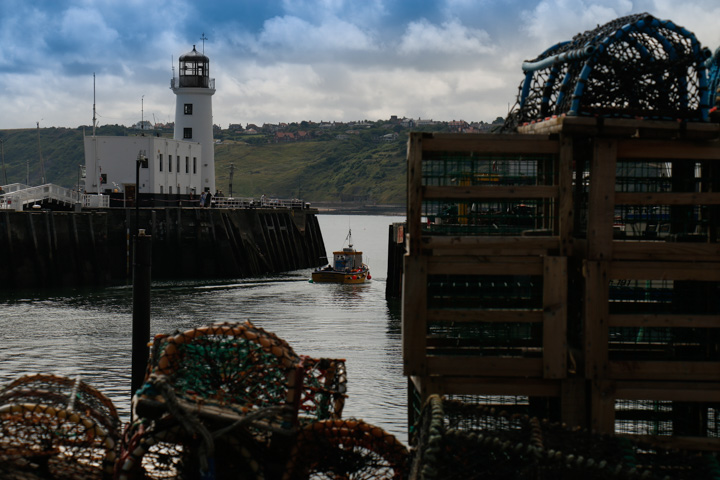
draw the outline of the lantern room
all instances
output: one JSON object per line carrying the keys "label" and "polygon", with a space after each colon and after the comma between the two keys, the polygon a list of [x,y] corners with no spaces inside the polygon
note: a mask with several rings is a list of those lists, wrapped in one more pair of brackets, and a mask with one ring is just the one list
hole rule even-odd
{"label": "lantern room", "polygon": [[208,88],[210,83],[209,70],[209,58],[203,54],[197,52],[194,45],[193,50],[183,55],[179,59],[179,87],[189,87]]}

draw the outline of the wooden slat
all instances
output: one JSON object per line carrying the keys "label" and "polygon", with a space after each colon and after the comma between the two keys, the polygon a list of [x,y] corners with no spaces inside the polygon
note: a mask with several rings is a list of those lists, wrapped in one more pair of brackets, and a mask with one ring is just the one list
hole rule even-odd
{"label": "wooden slat", "polygon": [[608,275],[610,279],[643,280],[685,280],[708,281],[720,281],[720,269],[710,268],[707,264],[688,262],[651,262],[629,261],[617,261],[610,263]]}
{"label": "wooden slat", "polygon": [[720,385],[717,381],[713,382],[671,382],[667,381],[649,382],[636,381],[628,382],[619,381],[615,383],[615,398],[629,400],[657,400],[691,402],[720,402]]}
{"label": "wooden slat", "polygon": [[717,142],[689,141],[648,140],[634,139],[627,139],[618,141],[618,157],[624,160],[638,159],[653,160],[651,159],[666,160],[687,160],[693,162],[699,160],[720,160],[720,146]]}
{"label": "wooden slat", "polygon": [[407,161],[407,202],[408,246],[408,251],[415,255],[419,253],[420,248],[419,241],[421,237],[422,195],[421,196],[422,184],[422,169],[421,165],[422,151],[421,133],[411,133],[408,140]]}
{"label": "wooden slat", "polygon": [[466,134],[441,134],[425,133],[423,137],[423,150],[430,152],[436,151],[459,152],[479,152],[483,154],[536,154],[554,154],[558,152],[559,145],[557,140],[552,140],[530,135],[521,135],[509,134],[505,135],[487,134],[470,135]]}
{"label": "wooden slat", "polygon": [[542,257],[507,257],[485,256],[469,256],[465,257],[427,257],[427,275],[542,275],[543,271],[542,264]]}
{"label": "wooden slat", "polygon": [[615,398],[613,394],[614,390],[614,382],[606,381],[592,381],[591,398],[591,417],[590,424],[593,431],[602,434],[613,434],[615,427]]}
{"label": "wooden slat", "polygon": [[585,298],[583,315],[584,319],[585,372],[586,377],[590,379],[602,379],[608,377],[608,318],[609,286],[607,272],[607,262],[585,261],[583,268],[585,275]]}
{"label": "wooden slat", "polygon": [[622,380],[672,380],[687,381],[691,380],[712,382],[720,378],[720,362],[670,361],[610,361],[609,366],[610,375],[613,379]]}
{"label": "wooden slat", "polygon": [[453,200],[463,200],[467,201],[491,199],[517,199],[519,200],[557,198],[559,190],[557,186],[487,186],[478,185],[474,186],[423,186],[421,193],[423,200],[438,200],[442,199]]}
{"label": "wooden slat", "polygon": [[616,141],[598,137],[595,141],[590,169],[590,188],[588,196],[588,218],[587,223],[588,257],[592,260],[603,260],[611,258],[613,233],[612,226],[614,217],[616,164]]}
{"label": "wooden slat", "polygon": [[614,327],[658,327],[681,328],[720,328],[720,315],[692,315],[684,314],[680,315],[664,314],[616,314],[609,316],[609,326]]}
{"label": "wooden slat", "polygon": [[558,236],[529,236],[525,237],[517,236],[425,236],[421,240],[423,250],[432,250],[434,255],[497,255],[516,256],[545,255],[559,250],[560,241]]}
{"label": "wooden slat", "polygon": [[558,232],[561,242],[562,248],[561,255],[568,256],[572,254],[573,234],[573,226],[574,213],[572,189],[573,187],[573,141],[572,137],[566,136],[562,136],[561,141],[560,154],[557,164],[559,197],[557,211]]}
{"label": "wooden slat", "polygon": [[664,260],[698,262],[720,262],[720,243],[698,243],[676,242],[632,241],[613,241],[613,260],[651,260],[660,261]]}
{"label": "wooden slat", "polygon": [[425,356],[426,354],[427,316],[427,273],[426,258],[422,257],[406,255],[404,259],[404,266],[402,298],[402,339],[404,375],[424,375],[426,370]]}
{"label": "wooden slat", "polygon": [[452,356],[427,356],[428,370],[429,375],[465,376],[492,377],[525,377],[542,378],[543,367],[541,358],[512,358],[467,356],[456,355]]}
{"label": "wooden slat", "polygon": [[641,192],[617,192],[615,195],[615,203],[618,205],[720,205],[720,193],[706,192],[707,193],[695,192],[667,192],[663,193]]}
{"label": "wooden slat", "polygon": [[716,452],[720,451],[720,438],[714,437],[703,437],[667,436],[635,435],[623,434],[622,436],[629,438],[642,443],[667,450],[673,449],[691,451],[705,451]]}
{"label": "wooden slat", "polygon": [[432,393],[439,393],[459,395],[517,396],[538,397],[558,397],[560,393],[560,382],[539,379],[525,378],[481,378],[474,376],[467,377],[457,376],[446,376],[444,377],[433,377],[432,381],[428,380],[436,390]]}
{"label": "wooden slat", "polygon": [[559,379],[567,377],[567,291],[568,286],[567,267],[567,257],[544,257],[543,296],[543,377],[549,379]]}
{"label": "wooden slat", "polygon": [[461,323],[474,322],[505,323],[541,323],[543,320],[543,312],[540,310],[533,311],[523,310],[463,310],[457,309],[447,310],[431,309],[427,311],[427,322],[457,322]]}

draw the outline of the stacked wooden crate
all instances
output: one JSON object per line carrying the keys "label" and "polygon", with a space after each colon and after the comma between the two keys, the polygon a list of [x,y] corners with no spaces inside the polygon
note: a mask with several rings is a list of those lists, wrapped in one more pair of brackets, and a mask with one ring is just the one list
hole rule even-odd
{"label": "stacked wooden crate", "polygon": [[572,216],[571,179],[572,145],[531,135],[470,135],[414,133],[409,139],[408,188],[408,251],[404,264],[403,323],[404,370],[422,399],[435,392],[462,395],[516,396],[560,399],[563,379],[567,377],[566,317],[567,313],[567,260]]}
{"label": "stacked wooden crate", "polygon": [[[405,371],[422,398],[431,393],[487,395],[517,395],[555,398],[560,420],[602,431],[654,436],[678,446],[720,450],[720,245],[717,240],[720,221],[720,131],[717,124],[563,117],[521,127],[518,135],[412,135],[408,144],[408,250],[405,267],[403,333]],[[540,156],[532,182],[434,185],[423,169],[450,151],[474,159]],[[434,201],[455,201],[463,212],[462,202],[480,204],[500,200],[510,203],[538,199],[534,228],[494,236],[492,231],[473,231],[472,215],[448,218],[457,228],[440,229],[432,211]],[[529,276],[542,285],[542,300],[528,304],[516,295],[518,307],[496,308],[478,293],[469,304],[445,284],[440,286],[445,298],[438,303],[435,278],[442,276]],[[517,344],[508,349],[506,338],[492,349],[492,331],[481,326],[529,324],[530,336],[513,336]],[[540,331],[541,343],[528,344],[526,340]]]}

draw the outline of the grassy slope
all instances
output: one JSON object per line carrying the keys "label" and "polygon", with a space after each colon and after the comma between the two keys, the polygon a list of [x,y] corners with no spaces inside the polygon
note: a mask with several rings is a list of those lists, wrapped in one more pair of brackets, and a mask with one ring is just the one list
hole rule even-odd
{"label": "grassy slope", "polygon": [[[258,197],[262,194],[284,198],[298,197],[311,202],[335,202],[353,199],[376,204],[405,203],[405,137],[402,133],[397,141],[391,142],[375,141],[366,136],[350,136],[344,140],[330,139],[279,144],[270,143],[256,144],[229,141],[216,145],[215,150],[217,187],[229,195],[229,164],[234,163],[233,192],[234,196],[251,196]],[[77,181],[78,165],[84,165],[83,129],[40,128],[40,142],[46,182],[73,188]],[[38,131],[32,128],[19,130],[0,130],[8,183],[25,183],[27,163],[30,163],[30,184],[40,184],[40,156],[38,152]],[[97,135],[125,135],[126,130],[118,125],[99,128]],[[6,183],[0,170],[0,184]],[[90,132],[89,127],[85,127],[86,134]]]}
{"label": "grassy slope", "polygon": [[312,141],[282,144],[269,144],[257,146],[238,143],[217,145],[215,151],[217,184],[225,193],[229,193],[229,164],[234,163],[233,192],[236,196],[258,196],[262,194],[286,198],[298,197],[311,201],[363,200],[372,203],[404,203],[405,187],[405,144],[401,141],[386,143],[363,142],[359,139],[351,138],[346,140]]}

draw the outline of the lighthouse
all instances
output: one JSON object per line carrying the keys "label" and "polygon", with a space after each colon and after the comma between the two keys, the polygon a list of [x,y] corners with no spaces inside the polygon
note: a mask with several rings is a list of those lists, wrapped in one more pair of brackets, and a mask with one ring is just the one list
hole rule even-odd
{"label": "lighthouse", "polygon": [[211,79],[209,75],[209,58],[196,50],[194,45],[192,51],[180,56],[178,76],[173,78],[171,82],[171,88],[176,97],[174,139],[200,143],[202,150],[200,170],[201,190],[215,193],[215,176],[212,107],[212,97],[215,92],[215,79]]}

